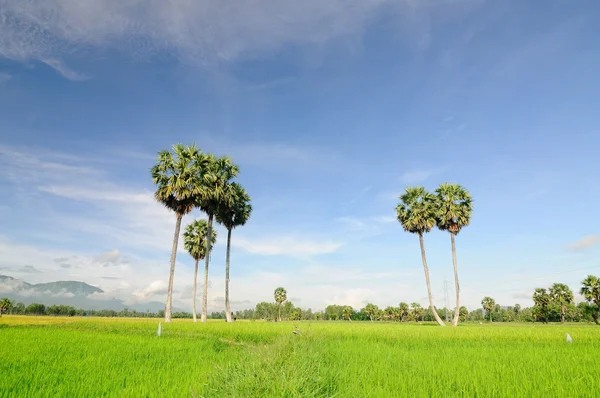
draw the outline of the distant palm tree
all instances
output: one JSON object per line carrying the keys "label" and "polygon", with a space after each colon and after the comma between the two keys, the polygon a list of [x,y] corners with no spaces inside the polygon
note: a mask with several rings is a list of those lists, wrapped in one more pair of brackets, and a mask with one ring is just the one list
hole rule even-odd
{"label": "distant palm tree", "polygon": [[436,225],[436,215],[435,196],[426,191],[424,187],[408,187],[400,197],[400,202],[396,208],[397,218],[405,231],[418,234],[420,243],[422,261],[424,269],[430,307],[434,317],[440,326],[446,326],[437,313],[434,306],[428,269],[424,245],[423,234],[428,232]]}
{"label": "distant palm tree", "polygon": [[398,307],[399,319],[401,322],[405,320],[405,318],[409,315],[410,311],[409,306],[407,303],[403,302],[401,302]]}
{"label": "distant palm tree", "polygon": [[201,318],[202,323],[207,321],[207,294],[208,274],[210,255],[210,251],[208,243],[212,234],[214,217],[220,207],[233,205],[233,196],[228,193],[230,186],[231,180],[237,176],[239,172],[239,168],[232,161],[230,157],[216,157],[210,154],[206,169],[202,176],[200,192],[195,205],[208,215],[208,234],[209,240],[206,241],[207,250],[207,254],[205,258],[205,273],[203,293],[203,302]]}
{"label": "distant palm tree", "polygon": [[561,283],[555,283],[550,287],[549,292],[551,299],[560,304],[561,308],[561,322],[565,322],[566,305],[571,303],[574,301],[574,297],[573,293],[570,288],[566,285]]}
{"label": "distant palm tree", "polygon": [[[206,254],[206,241],[208,233],[208,228],[206,220],[196,220],[189,224],[186,228],[183,235],[184,239],[184,246],[187,251],[195,261],[192,305],[193,321],[197,323],[196,298],[198,265],[199,261],[205,258]],[[210,248],[212,248],[216,242],[217,236],[216,230],[212,232]]]}
{"label": "distant palm tree", "polygon": [[0,300],[0,317],[2,317],[2,314],[6,312],[10,311],[13,306],[13,302],[9,299],[7,298],[3,298],[1,299]]}
{"label": "distant palm tree", "polygon": [[413,319],[414,317],[415,322],[418,322],[419,318],[421,315],[423,310],[421,304],[417,303],[418,302],[413,302],[411,304]]}
{"label": "distant palm tree", "polygon": [[[594,303],[598,307],[598,311],[600,311],[600,278],[593,275],[588,275],[585,280],[582,281],[582,286],[580,290],[580,294],[585,298],[588,303]],[[598,324],[598,319],[596,315],[593,320]]]}
{"label": "distant palm tree", "polygon": [[170,268],[167,299],[165,310],[165,322],[171,322],[172,300],[173,282],[176,257],[182,217],[190,212],[201,193],[201,177],[207,165],[207,157],[194,144],[187,146],[178,143],[172,147],[173,153],[165,149],[158,153],[157,164],[151,168],[152,181],[157,187],[154,196],[156,200],[170,210],[174,211],[176,216],[176,222],[170,261]]}
{"label": "distant palm tree", "polygon": [[368,317],[369,315],[370,320],[373,321],[379,311],[379,307],[376,305],[372,303],[367,303],[364,310],[364,311]]}
{"label": "distant palm tree", "polygon": [[343,317],[347,319],[351,322],[351,318],[353,311],[352,307],[350,306],[345,306],[342,311]]}
{"label": "distant palm tree", "polygon": [[281,321],[281,307],[283,303],[287,300],[287,291],[283,287],[279,287],[275,289],[274,294],[274,298],[276,302],[278,305],[278,321]]}
{"label": "distant palm tree", "polygon": [[234,228],[238,226],[243,226],[250,217],[252,211],[252,207],[250,203],[250,197],[242,186],[236,183],[231,183],[229,188],[225,191],[234,198],[231,206],[226,204],[230,201],[224,201],[216,214],[216,221],[226,227],[228,233],[227,238],[225,288],[225,303],[226,319],[228,323],[232,321],[229,297],[229,283],[230,261],[231,235]]}
{"label": "distant palm tree", "polygon": [[515,304],[515,307],[514,305],[513,310],[516,316],[518,321],[520,321],[520,314],[521,308],[520,304]]}
{"label": "distant palm tree", "polygon": [[481,303],[484,309],[489,315],[490,322],[493,322],[492,316],[492,312],[493,312],[496,306],[495,300],[493,298],[489,297],[485,297],[482,301]]}
{"label": "distant palm tree", "polygon": [[547,324],[547,319],[548,307],[551,301],[551,297],[544,288],[536,288],[532,297],[535,305],[538,307],[539,313],[543,318],[543,322]]}
{"label": "distant palm tree", "polygon": [[436,190],[436,202],[437,207],[436,222],[438,228],[443,231],[449,231],[451,238],[452,256],[455,280],[456,300],[455,312],[452,325],[457,326],[459,320],[460,302],[460,291],[457,264],[456,256],[455,237],[460,232],[462,228],[469,225],[472,214],[472,200],[468,191],[463,187],[457,184],[441,184]]}

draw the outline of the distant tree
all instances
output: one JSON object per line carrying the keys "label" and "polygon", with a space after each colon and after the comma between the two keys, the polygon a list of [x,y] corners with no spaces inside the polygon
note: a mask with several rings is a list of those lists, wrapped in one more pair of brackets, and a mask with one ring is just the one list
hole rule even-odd
{"label": "distant tree", "polygon": [[232,162],[230,157],[216,157],[209,155],[206,169],[203,175],[200,187],[200,193],[195,204],[208,215],[208,239],[206,242],[206,251],[208,255],[205,258],[205,276],[203,294],[203,303],[201,321],[206,323],[206,315],[208,303],[208,293],[207,289],[210,254],[209,242],[211,238],[213,230],[213,220],[215,216],[221,210],[233,206],[236,197],[232,193],[232,181],[239,173],[239,167]]}
{"label": "distant tree", "polygon": [[2,317],[2,314],[8,312],[12,309],[13,305],[13,303],[10,299],[6,298],[2,298],[1,300],[0,298],[0,317]]}
{"label": "distant tree", "polygon": [[397,308],[396,308],[392,306],[387,306],[383,311],[382,318],[388,320],[395,320],[397,316]]}
{"label": "distant tree", "polygon": [[485,297],[482,301],[481,303],[483,307],[483,308],[489,316],[490,322],[493,322],[492,313],[494,311],[496,304],[494,299],[490,297]]}
{"label": "distant tree", "polygon": [[282,287],[278,287],[274,292],[274,297],[275,301],[278,305],[278,320],[281,321],[281,306],[287,299],[287,291]]}
{"label": "distant tree", "polygon": [[151,168],[152,181],[157,187],[154,196],[157,201],[176,214],[176,222],[171,254],[169,279],[166,305],[165,310],[165,322],[171,322],[173,281],[178,243],[182,218],[192,210],[201,192],[201,176],[206,167],[207,158],[194,144],[187,146],[178,143],[172,147],[173,153],[167,150],[159,151],[156,165]]}
{"label": "distant tree", "polygon": [[26,307],[25,312],[26,314],[35,315],[44,315],[46,309],[45,305],[38,303],[32,303]]}
{"label": "distant tree", "polygon": [[596,324],[599,324],[598,318],[598,314],[600,311],[600,278],[592,275],[588,275],[582,282],[582,286],[580,290],[580,293],[585,299],[588,303],[592,303],[596,305],[596,311],[588,310],[588,313],[592,314],[594,320]]}
{"label": "distant tree", "polygon": [[[195,220],[187,226],[183,234],[184,240],[184,247],[185,249],[195,261],[193,286],[192,309],[193,321],[197,323],[196,297],[198,265],[199,261],[205,258],[206,254],[206,241],[208,234],[208,228],[206,220]],[[217,236],[216,230],[214,231],[211,237],[210,250],[216,242]],[[206,275],[204,279],[208,279]]]}
{"label": "distant tree", "polygon": [[408,187],[400,197],[400,202],[396,208],[396,212],[397,218],[406,232],[418,234],[419,238],[422,262],[423,264],[430,306],[434,317],[440,326],[446,326],[435,310],[431,288],[429,273],[424,244],[423,234],[431,231],[436,223],[436,209],[435,196],[426,191],[424,187]]}
{"label": "distant tree", "polygon": [[398,317],[400,321],[405,321],[408,317],[410,313],[410,309],[408,304],[405,302],[401,302],[398,307]]}
{"label": "distant tree", "polygon": [[459,310],[459,318],[460,322],[465,322],[467,319],[469,313],[468,309],[464,306],[461,306]]}
{"label": "distant tree", "polygon": [[561,310],[561,322],[565,322],[566,307],[574,301],[574,297],[573,293],[570,288],[566,285],[561,283],[555,283],[550,287],[549,292],[550,298],[560,306]]}
{"label": "distant tree", "polygon": [[20,315],[24,315],[25,313],[25,305],[21,302],[17,302],[13,307],[11,311],[11,314]]}
{"label": "distant tree", "polygon": [[239,184],[234,182],[230,184],[225,191],[224,196],[228,196],[228,200],[223,200],[216,214],[216,218],[217,222],[223,225],[227,230],[226,266],[225,279],[225,309],[228,323],[232,321],[229,297],[229,283],[230,261],[231,235],[234,228],[245,225],[251,215],[252,209],[249,196],[243,187]]}
{"label": "distant tree", "polygon": [[545,288],[536,288],[533,296],[533,300],[537,308],[535,310],[538,318],[542,318],[544,323],[548,323],[548,307],[551,302],[551,297],[548,293]]}
{"label": "distant tree", "polygon": [[452,325],[457,326],[460,314],[460,289],[456,257],[455,236],[465,227],[469,225],[472,215],[472,199],[467,189],[457,184],[449,184],[445,183],[440,185],[436,190],[436,222],[438,229],[449,232],[451,237],[451,247],[455,281],[456,301],[455,310]]}
{"label": "distant tree", "polygon": [[516,321],[520,321],[520,316],[521,308],[520,304],[515,304],[515,306],[513,307],[513,311],[515,314],[515,318],[518,320]]}
{"label": "distant tree", "polygon": [[423,310],[422,305],[416,302],[412,302],[414,303],[411,303],[412,312],[413,320],[414,318],[415,322],[418,322],[423,313]]}
{"label": "distant tree", "polygon": [[344,318],[345,318],[349,321],[351,321],[351,317],[353,312],[353,310],[351,306],[344,306],[343,310],[343,314]]}
{"label": "distant tree", "polygon": [[378,306],[371,303],[369,303],[364,307],[365,312],[371,321],[373,321],[376,317],[379,310],[379,308]]}

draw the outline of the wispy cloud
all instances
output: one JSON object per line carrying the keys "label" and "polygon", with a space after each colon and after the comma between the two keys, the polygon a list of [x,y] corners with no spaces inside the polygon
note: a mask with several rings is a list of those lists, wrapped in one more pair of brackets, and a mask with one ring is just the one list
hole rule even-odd
{"label": "wispy cloud", "polygon": [[25,265],[17,270],[17,272],[24,273],[39,273],[42,271],[40,271],[32,265]]}
{"label": "wispy cloud", "polygon": [[69,68],[64,62],[57,59],[47,58],[49,59],[43,59],[40,61],[52,68],[64,77],[69,80],[74,81],[84,81],[89,79],[90,77],[86,75],[77,72]]}
{"label": "wispy cloud", "polygon": [[[228,61],[244,55],[253,55],[259,52],[276,50],[287,44],[300,44],[309,43],[321,45],[334,40],[346,39],[359,40],[365,28],[377,15],[386,11],[401,20],[402,31],[412,37],[418,47],[428,46],[431,40],[430,27],[432,13],[439,11],[439,15],[446,15],[449,8],[455,10],[475,0],[459,0],[449,3],[444,0],[422,0],[418,1],[388,0],[361,1],[347,0],[288,2],[269,0],[229,3],[200,0],[192,2],[184,0],[149,1],[145,2],[104,0],[92,1],[68,0],[35,0],[23,2],[3,1],[0,11],[0,56],[20,60],[34,59],[55,61],[63,56],[87,52],[94,48],[122,51],[142,58],[161,52],[189,61],[207,64],[217,61]],[[67,77],[77,75],[61,72]]]}
{"label": "wispy cloud", "polygon": [[590,235],[586,236],[575,242],[571,243],[568,247],[570,250],[574,251],[578,251],[587,249],[592,247],[596,245],[600,242],[600,235],[594,234],[595,235]]}

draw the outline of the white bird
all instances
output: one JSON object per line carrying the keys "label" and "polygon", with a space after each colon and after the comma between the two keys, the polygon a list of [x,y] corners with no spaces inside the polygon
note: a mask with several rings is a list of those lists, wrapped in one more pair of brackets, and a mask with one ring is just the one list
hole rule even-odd
{"label": "white bird", "polygon": [[159,322],[157,333],[157,336],[160,337],[161,335],[161,322]]}
{"label": "white bird", "polygon": [[566,340],[568,343],[572,343],[572,341],[573,341],[571,336],[567,333],[566,334]]}

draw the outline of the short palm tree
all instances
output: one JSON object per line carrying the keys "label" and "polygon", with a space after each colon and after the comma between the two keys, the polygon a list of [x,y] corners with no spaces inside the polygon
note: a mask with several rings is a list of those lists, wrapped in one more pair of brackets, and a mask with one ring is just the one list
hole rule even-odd
{"label": "short palm tree", "polygon": [[229,295],[229,284],[230,262],[231,235],[234,228],[245,225],[250,216],[252,211],[252,207],[250,203],[251,199],[243,187],[239,184],[234,182],[230,186],[226,191],[228,195],[232,195],[233,199],[231,207],[226,204],[230,201],[225,201],[216,214],[216,221],[226,227],[227,231],[227,236],[225,288],[225,304],[226,318],[227,322],[232,322]]}
{"label": "short palm tree", "polygon": [[396,208],[396,212],[397,218],[406,232],[418,234],[420,243],[422,261],[424,269],[430,307],[434,317],[440,326],[446,326],[438,314],[433,303],[429,273],[424,245],[423,234],[428,232],[436,225],[436,207],[435,196],[426,191],[424,187],[408,187],[400,197],[400,202]]}
{"label": "short palm tree", "polygon": [[539,313],[543,318],[544,323],[548,323],[547,322],[548,307],[551,301],[551,298],[546,289],[542,288],[536,288],[532,297],[535,305],[538,307]]}
{"label": "short palm tree", "polygon": [[416,302],[412,302],[411,304],[413,319],[414,317],[415,322],[417,322],[422,313],[422,305]]}
{"label": "short palm tree", "polygon": [[399,305],[398,309],[399,317],[399,321],[403,322],[407,316],[408,318],[408,316],[410,312],[409,306],[407,303],[403,302],[402,301]]}
{"label": "short palm tree", "polygon": [[177,249],[182,218],[192,210],[198,198],[202,192],[201,187],[201,177],[207,165],[207,157],[194,144],[187,146],[178,143],[172,147],[173,152],[166,150],[159,152],[156,165],[151,168],[152,181],[157,187],[154,196],[157,201],[176,214],[176,222],[170,261],[170,268],[167,299],[165,310],[165,322],[171,322],[173,283]]}
{"label": "short palm tree", "polygon": [[490,314],[489,315],[490,322],[493,322],[492,315],[492,313],[495,308],[496,304],[494,299],[490,297],[486,297],[481,301],[482,306],[486,312]]}
{"label": "short palm tree", "polygon": [[574,297],[573,293],[570,288],[566,285],[561,283],[555,283],[550,287],[549,292],[551,299],[556,302],[560,304],[561,308],[561,322],[565,322],[566,305],[571,303],[574,301]]}
{"label": "short palm tree", "polygon": [[278,306],[278,321],[281,321],[281,307],[283,303],[287,300],[287,293],[286,289],[282,287],[279,287],[275,289],[274,294],[274,298]]}
{"label": "short palm tree", "polygon": [[342,311],[342,314],[344,318],[351,322],[351,318],[353,311],[352,307],[350,306],[345,306]]}
{"label": "short palm tree", "polygon": [[[207,252],[206,249],[206,241],[208,233],[208,228],[206,220],[196,220],[189,224],[186,228],[183,235],[184,239],[184,246],[186,250],[195,261],[192,305],[193,321],[197,323],[196,298],[198,265],[199,261],[205,258]],[[212,248],[216,242],[217,236],[216,230],[212,232],[211,237],[210,248]]]}
{"label": "short palm tree", "polygon": [[[582,281],[582,286],[580,290],[580,294],[585,298],[588,303],[593,303],[597,306],[600,312],[600,278],[593,275],[588,275],[585,280]],[[598,323],[597,317],[593,319]]]}
{"label": "short palm tree", "polygon": [[460,300],[460,290],[456,256],[455,237],[460,232],[462,228],[469,225],[472,214],[472,200],[468,191],[463,187],[457,184],[441,184],[436,190],[436,205],[437,209],[436,218],[436,223],[438,228],[443,231],[449,231],[451,239],[452,256],[455,280],[456,300],[455,312],[452,325],[457,326],[459,320]]}
{"label": "short palm tree", "polygon": [[3,298],[1,299],[0,300],[0,317],[2,317],[2,314],[6,312],[10,311],[13,306],[13,302],[9,299],[7,298]]}
{"label": "short palm tree", "polygon": [[208,230],[206,243],[207,249],[207,254],[205,257],[205,271],[203,293],[203,302],[201,318],[202,323],[207,321],[207,294],[208,274],[210,255],[210,249],[208,246],[213,229],[213,223],[214,217],[218,210],[224,206],[232,206],[234,197],[229,192],[231,180],[237,176],[239,172],[239,168],[232,161],[230,157],[216,157],[209,154],[206,171],[202,174],[201,189],[201,194],[197,197],[196,206],[206,213],[208,217],[208,222],[207,226]]}

